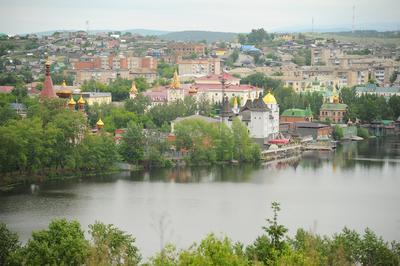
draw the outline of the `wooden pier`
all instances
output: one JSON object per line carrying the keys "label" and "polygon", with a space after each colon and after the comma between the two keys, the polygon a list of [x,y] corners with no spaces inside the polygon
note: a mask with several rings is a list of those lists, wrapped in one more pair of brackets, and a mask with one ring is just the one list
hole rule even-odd
{"label": "wooden pier", "polygon": [[295,155],[300,154],[302,149],[302,145],[291,145],[289,146],[285,146],[280,148],[269,150],[265,150],[261,152],[261,156],[262,160],[267,161],[277,160],[280,159],[294,156]]}

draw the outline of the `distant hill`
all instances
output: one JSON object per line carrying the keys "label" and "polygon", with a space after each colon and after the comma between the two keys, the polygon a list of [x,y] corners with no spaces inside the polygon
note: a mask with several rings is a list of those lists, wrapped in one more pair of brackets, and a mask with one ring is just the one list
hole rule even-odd
{"label": "distant hill", "polygon": [[170,33],[169,31],[156,30],[142,29],[128,29],[130,30],[125,30],[122,32],[129,32],[133,34],[138,34],[143,36],[147,36],[151,35],[155,36],[164,35]]}
{"label": "distant hill", "polygon": [[[133,34],[138,34],[143,36],[154,35],[156,36],[164,34],[169,33],[168,31],[155,30],[139,29],[127,29],[129,30],[125,30],[119,31],[123,33],[128,32],[129,32]],[[76,32],[79,30],[52,30],[48,31],[36,32],[34,34],[38,35],[39,36],[48,36],[52,35],[56,32]],[[113,32],[117,32],[118,30],[103,29],[100,29],[96,30],[89,30],[90,34],[103,33]]]}
{"label": "distant hill", "polygon": [[180,31],[178,32],[172,32],[162,35],[158,36],[161,38],[166,40],[181,41],[192,41],[197,42],[205,40],[208,42],[225,41],[233,41],[237,38],[237,33],[225,32],[200,31]]}

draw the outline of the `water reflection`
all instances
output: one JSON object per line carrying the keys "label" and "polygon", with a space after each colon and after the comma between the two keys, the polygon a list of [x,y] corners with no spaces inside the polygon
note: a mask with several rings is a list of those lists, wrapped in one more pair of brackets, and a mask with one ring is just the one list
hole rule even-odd
{"label": "water reflection", "polygon": [[319,169],[328,164],[331,165],[334,171],[339,168],[345,171],[352,171],[357,167],[369,169],[370,168],[382,168],[388,165],[391,167],[396,167],[400,162],[400,142],[399,138],[392,137],[385,140],[381,139],[373,139],[368,141],[356,142],[345,142],[338,146],[337,151],[330,152],[312,151],[303,153],[303,157],[300,165],[305,168]]}
{"label": "water reflection", "polygon": [[345,142],[334,152],[305,152],[301,156],[263,164],[230,165],[207,167],[193,167],[165,169],[155,169],[139,172],[123,172],[111,175],[102,175],[42,183],[27,187],[23,190],[0,198],[0,220],[4,222],[25,241],[30,237],[32,231],[45,228],[52,219],[62,217],[69,219],[77,219],[85,229],[96,220],[113,224],[137,237],[137,243],[145,257],[155,253],[160,242],[154,225],[165,219],[166,230],[173,232],[170,240],[183,249],[209,232],[221,232],[247,244],[254,240],[265,223],[265,218],[270,215],[268,206],[274,200],[282,203],[281,220],[293,234],[298,227],[311,228],[319,234],[332,234],[339,231],[345,226],[361,231],[369,227],[388,240],[400,240],[400,231],[399,224],[400,216],[399,201],[400,138],[383,140],[379,139],[362,142]]}
{"label": "water reflection", "polygon": [[187,183],[217,182],[245,182],[251,179],[252,172],[260,168],[260,165],[250,164],[238,165],[229,165],[206,167],[178,167],[167,169],[153,169],[149,172],[132,172],[130,178],[131,180],[136,181],[164,182]]}

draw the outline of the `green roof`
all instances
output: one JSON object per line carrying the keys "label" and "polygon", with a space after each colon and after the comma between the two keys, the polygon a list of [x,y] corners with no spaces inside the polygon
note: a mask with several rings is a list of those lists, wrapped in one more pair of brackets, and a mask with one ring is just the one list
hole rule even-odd
{"label": "green roof", "polygon": [[382,124],[387,125],[393,124],[395,122],[392,120],[381,120]]}
{"label": "green roof", "polygon": [[321,110],[332,110],[337,111],[335,110],[344,111],[347,109],[347,105],[346,104],[338,103],[326,103],[321,106]]}
{"label": "green roof", "polygon": [[310,110],[307,108],[306,110],[302,109],[298,109],[294,108],[293,109],[289,109],[285,110],[282,114],[282,116],[293,117],[308,117],[312,116],[311,110]]}

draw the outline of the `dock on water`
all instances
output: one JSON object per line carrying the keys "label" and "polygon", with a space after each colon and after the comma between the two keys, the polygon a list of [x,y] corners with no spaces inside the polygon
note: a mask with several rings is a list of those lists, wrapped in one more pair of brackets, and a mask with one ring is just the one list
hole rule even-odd
{"label": "dock on water", "polygon": [[289,146],[285,146],[280,148],[272,149],[265,150],[261,152],[261,156],[262,160],[267,161],[269,161],[276,160],[293,156],[301,153],[302,147],[302,145],[291,145]]}

